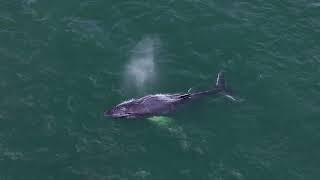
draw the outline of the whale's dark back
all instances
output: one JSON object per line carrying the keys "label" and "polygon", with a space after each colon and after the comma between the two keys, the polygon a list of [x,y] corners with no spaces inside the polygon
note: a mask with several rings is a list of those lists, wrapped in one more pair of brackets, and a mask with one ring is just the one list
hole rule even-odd
{"label": "whale's dark back", "polygon": [[217,94],[221,93],[223,95],[233,100],[235,100],[226,90],[224,77],[222,71],[218,75],[214,88],[210,90],[195,93],[177,94],[164,94],[148,95],[138,99],[134,99],[121,103],[105,113],[106,116],[110,116],[114,118],[128,118],[145,117],[158,115],[170,112],[176,109],[176,107],[189,101],[196,98],[208,95]]}

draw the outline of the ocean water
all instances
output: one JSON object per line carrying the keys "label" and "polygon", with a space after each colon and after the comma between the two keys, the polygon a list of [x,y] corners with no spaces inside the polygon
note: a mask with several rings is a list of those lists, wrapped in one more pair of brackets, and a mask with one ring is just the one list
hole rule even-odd
{"label": "ocean water", "polygon": [[[32,180],[36,179],[51,180],[132,180],[163,179],[244,180],[320,180],[320,115],[320,83],[319,79],[320,65],[320,2],[315,0],[253,1],[165,0],[72,0],[64,1],[34,0],[0,0],[0,180]],[[115,121],[103,116],[103,112],[121,101],[149,94],[186,92],[190,88],[194,91],[205,90],[213,86],[216,75],[220,70],[224,70],[228,85],[232,88],[235,94],[244,100],[240,103],[233,103],[222,97],[208,97],[187,106],[175,113],[152,120],[147,119]]]}

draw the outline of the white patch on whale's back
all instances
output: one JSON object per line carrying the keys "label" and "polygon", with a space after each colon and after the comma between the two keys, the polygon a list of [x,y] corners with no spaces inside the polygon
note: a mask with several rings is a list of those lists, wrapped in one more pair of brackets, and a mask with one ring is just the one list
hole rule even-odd
{"label": "white patch on whale's back", "polygon": [[179,99],[175,98],[174,99],[175,95],[180,95],[178,94],[155,94],[153,95],[149,95],[136,99],[131,99],[124,101],[121,103],[117,105],[117,107],[134,102],[143,103],[147,102],[148,100],[152,100],[151,99],[169,103],[174,102],[178,100]]}
{"label": "white patch on whale's back", "polygon": [[156,96],[160,99],[166,101],[171,101],[176,100],[172,98],[172,95],[168,94],[157,94],[154,96]]}
{"label": "white patch on whale's back", "polygon": [[117,105],[118,106],[119,106],[130,103],[136,100],[137,99],[131,99],[129,100],[123,101],[123,102]]}
{"label": "white patch on whale's back", "polygon": [[141,98],[141,100],[146,101],[150,99],[156,99],[160,101],[171,102],[173,102],[177,100],[177,99],[172,97],[175,97],[171,94],[156,94],[154,95],[149,95]]}

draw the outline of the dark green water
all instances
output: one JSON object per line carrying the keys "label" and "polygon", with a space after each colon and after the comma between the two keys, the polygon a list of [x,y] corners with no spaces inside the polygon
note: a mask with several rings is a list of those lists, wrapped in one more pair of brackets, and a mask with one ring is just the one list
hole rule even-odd
{"label": "dark green water", "polygon": [[[164,1],[76,0],[60,1],[38,0],[0,0],[0,180],[29,180],[38,179],[59,180],[63,179],[86,180],[176,179],[249,180],[320,180],[320,133],[319,110],[320,84],[319,79],[320,65],[320,3],[314,0],[274,1],[240,1],[178,0]],[[205,89],[212,85],[219,69],[224,69],[229,84],[244,101],[240,103],[234,103],[222,98],[208,98],[189,106],[171,115],[173,122],[162,126],[147,120],[132,121],[113,121],[102,116],[104,110],[126,99],[152,93],[169,92],[186,92],[191,86],[195,91]],[[146,61],[154,63],[142,71],[128,71],[132,67],[142,68],[140,64],[135,64],[140,55],[136,51],[147,53]]]}

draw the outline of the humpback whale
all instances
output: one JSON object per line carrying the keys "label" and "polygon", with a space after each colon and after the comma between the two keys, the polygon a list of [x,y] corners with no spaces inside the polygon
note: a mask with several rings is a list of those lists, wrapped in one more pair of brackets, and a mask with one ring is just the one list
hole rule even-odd
{"label": "humpback whale", "polygon": [[140,98],[128,100],[123,102],[104,112],[104,116],[105,116],[117,119],[121,119],[132,118],[130,119],[139,118],[145,118],[162,115],[174,111],[179,106],[183,104],[187,103],[197,98],[212,95],[218,95],[216,94],[222,95],[228,98],[233,101],[237,101],[238,100],[231,95],[231,90],[227,89],[224,77],[224,72],[220,71],[217,76],[216,82],[214,87],[208,90],[192,93],[190,93],[190,88],[187,93],[165,94],[160,94],[148,95]]}

